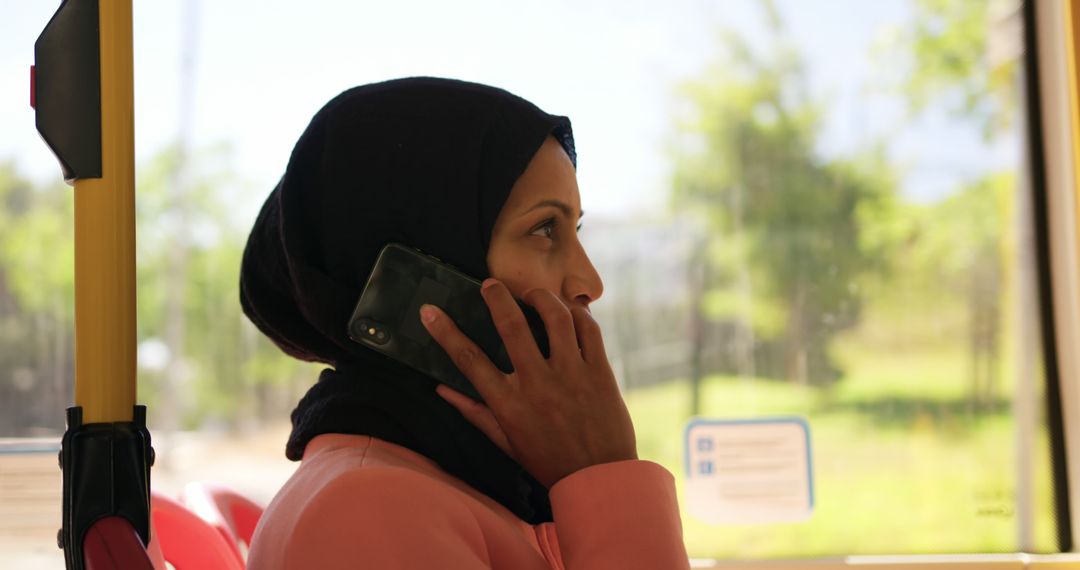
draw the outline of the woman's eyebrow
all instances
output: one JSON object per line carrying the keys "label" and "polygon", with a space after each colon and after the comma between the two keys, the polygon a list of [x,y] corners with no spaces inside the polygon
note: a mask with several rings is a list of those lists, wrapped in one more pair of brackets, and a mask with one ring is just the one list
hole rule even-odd
{"label": "woman's eyebrow", "polygon": [[[573,218],[573,208],[564,202],[553,199],[546,199],[538,202],[523,213],[526,214],[539,208],[549,206],[557,208],[568,218]],[[584,211],[581,211],[577,216],[578,220],[584,215]]]}

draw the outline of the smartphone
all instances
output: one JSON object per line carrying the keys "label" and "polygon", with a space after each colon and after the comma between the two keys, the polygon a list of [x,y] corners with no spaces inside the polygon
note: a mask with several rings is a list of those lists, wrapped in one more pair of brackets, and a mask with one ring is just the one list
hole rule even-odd
{"label": "smartphone", "polygon": [[[473,385],[460,371],[444,350],[428,333],[419,319],[419,309],[424,303],[437,306],[450,316],[462,332],[478,345],[494,364],[506,374],[513,371],[509,356],[493,322],[490,312],[480,292],[481,282],[433,256],[400,243],[390,243],[381,250],[348,323],[348,334],[351,339],[433,378],[479,401],[483,400]],[[549,355],[548,337],[542,321],[535,309],[518,301],[536,341],[545,358]]]}

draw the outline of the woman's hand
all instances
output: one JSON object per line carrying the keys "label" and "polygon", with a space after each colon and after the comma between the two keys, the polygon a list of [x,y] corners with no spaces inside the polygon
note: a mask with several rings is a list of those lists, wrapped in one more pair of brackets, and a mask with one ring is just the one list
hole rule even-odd
{"label": "woman's hand", "polygon": [[486,406],[440,384],[437,391],[479,429],[513,457],[542,484],[549,488],[565,476],[591,465],[637,458],[635,437],[631,420],[606,356],[599,326],[584,306],[567,307],[550,290],[532,289],[522,299],[537,310],[544,321],[550,344],[550,358],[544,359],[521,311],[506,286],[491,278],[483,283],[482,293],[513,365],[514,373],[503,374],[442,310],[426,304],[421,310],[421,319],[427,329],[484,398]]}

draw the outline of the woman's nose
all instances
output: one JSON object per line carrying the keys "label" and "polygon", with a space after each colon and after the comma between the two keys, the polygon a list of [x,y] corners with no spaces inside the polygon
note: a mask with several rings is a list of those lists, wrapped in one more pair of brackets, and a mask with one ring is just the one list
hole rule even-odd
{"label": "woman's nose", "polygon": [[563,295],[569,303],[586,306],[600,298],[603,292],[603,282],[584,249],[579,246],[577,255],[569,263],[563,285]]}

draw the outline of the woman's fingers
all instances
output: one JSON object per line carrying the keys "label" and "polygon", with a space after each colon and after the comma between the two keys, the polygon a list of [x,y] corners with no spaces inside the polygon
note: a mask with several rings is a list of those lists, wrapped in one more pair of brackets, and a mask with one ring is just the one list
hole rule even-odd
{"label": "woman's fingers", "polygon": [[582,307],[572,307],[571,312],[577,341],[581,349],[583,359],[590,364],[607,364],[608,362],[599,325],[588,310]]}
{"label": "woman's fingers", "polygon": [[421,320],[429,333],[446,352],[458,368],[473,384],[482,397],[489,402],[498,401],[509,388],[505,375],[493,364],[478,346],[458,329],[455,323],[438,307],[425,304],[420,308]]}
{"label": "woman's fingers", "polygon": [[525,368],[533,367],[543,362],[542,356],[522,311],[506,286],[495,279],[487,279],[482,286],[481,293],[487,304],[496,328],[505,346],[515,371]]}
{"label": "woman's fingers", "polygon": [[445,385],[441,384],[435,388],[438,394],[461,413],[463,417],[483,433],[508,455],[513,456],[508,438],[491,411],[487,406]]}
{"label": "woman's fingers", "polygon": [[[545,318],[553,346],[554,362],[543,359],[516,301],[503,284],[490,280],[484,290],[485,299],[517,371],[509,376],[501,373],[472,341],[465,337],[448,316],[437,308],[425,305],[422,309],[422,320],[430,333],[450,356],[487,402],[485,406],[441,386],[437,391],[471,423],[512,456],[541,483],[549,488],[567,475],[592,465],[637,458],[633,425],[605,355],[599,327],[584,307],[566,308],[558,297],[547,293],[532,293],[529,298]],[[518,382],[516,378],[527,378],[528,382]]]}
{"label": "woman's fingers", "polygon": [[541,287],[527,291],[523,296],[523,300],[536,309],[543,321],[548,337],[552,359],[575,357],[579,357],[579,347],[575,333],[574,319],[569,309],[550,291]]}

